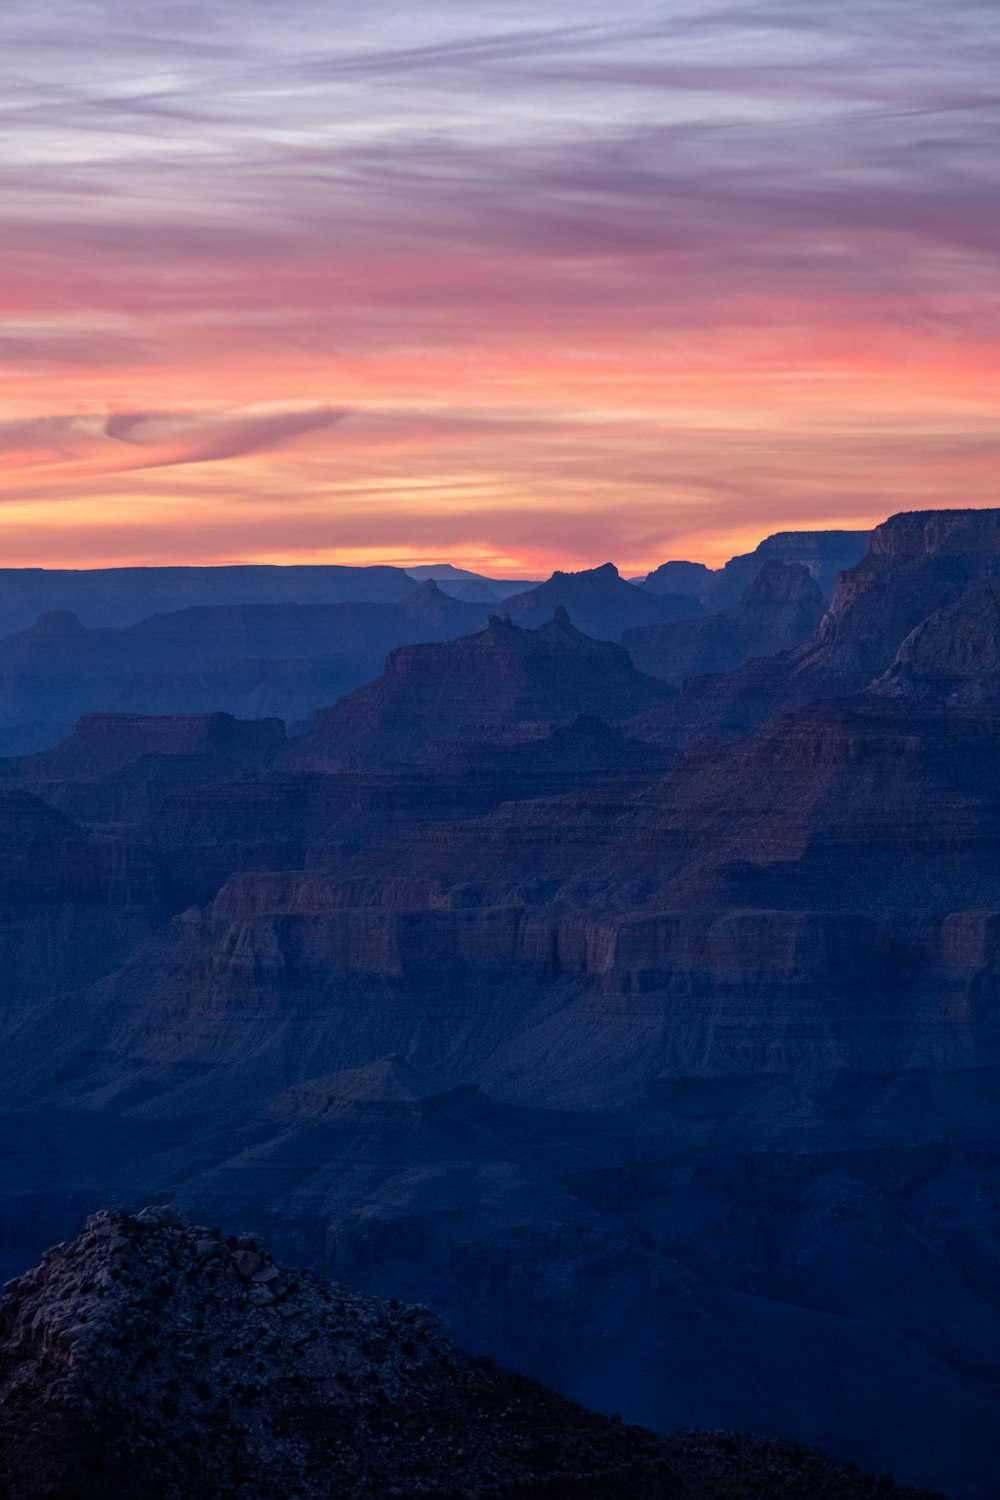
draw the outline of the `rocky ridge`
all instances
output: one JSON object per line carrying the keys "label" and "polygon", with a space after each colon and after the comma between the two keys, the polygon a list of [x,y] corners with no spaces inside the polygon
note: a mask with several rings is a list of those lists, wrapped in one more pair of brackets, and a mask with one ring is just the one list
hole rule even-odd
{"label": "rocky ridge", "polygon": [[590,1413],[531,1382],[458,1350],[426,1309],[376,1301],[306,1272],[290,1272],[272,1259],[256,1239],[189,1224],[172,1208],[93,1214],[80,1238],[54,1247],[37,1268],[9,1283],[0,1310],[0,1463],[6,1500],[90,1500],[111,1493],[128,1500],[254,1500],[353,1500],[364,1496],[480,1500],[541,1496],[644,1500],[739,1500],[766,1493],[773,1500],[862,1500],[918,1494],[848,1469],[801,1445],[723,1434],[682,1433],[668,1440]]}

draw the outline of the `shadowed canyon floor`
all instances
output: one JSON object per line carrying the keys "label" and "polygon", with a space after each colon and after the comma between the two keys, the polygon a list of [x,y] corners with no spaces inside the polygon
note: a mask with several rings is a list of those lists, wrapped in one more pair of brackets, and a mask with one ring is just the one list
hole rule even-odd
{"label": "shadowed canyon floor", "polygon": [[963,1500],[991,1500],[1000,1466],[1000,1016],[997,1003],[1000,919],[1000,514],[942,512],[894,518],[874,533],[870,554],[842,577],[816,633],[801,646],[673,690],[637,671],[622,647],[591,641],[562,615],[539,629],[501,621],[455,643],[401,648],[382,677],[318,716],[301,737],[231,720],[157,729],[92,720],[63,748],[7,764],[0,833],[9,860],[0,913],[8,986],[0,1075],[4,1104],[0,1248],[14,1273],[98,1206],[171,1198],[199,1217],[265,1233],[285,1257],[371,1291],[429,1304],[455,1338],[591,1406],[661,1431],[704,1426],[786,1435]]}

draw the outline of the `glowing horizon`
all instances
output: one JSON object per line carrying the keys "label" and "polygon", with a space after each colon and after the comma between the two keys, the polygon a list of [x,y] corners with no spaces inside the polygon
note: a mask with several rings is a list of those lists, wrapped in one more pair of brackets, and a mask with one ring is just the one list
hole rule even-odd
{"label": "glowing horizon", "polygon": [[355,11],[297,0],[280,9],[251,0],[133,6],[124,0],[54,0],[44,10],[17,2],[0,13],[3,223],[0,227],[0,561],[11,567],[234,562],[446,562],[499,576],[538,577],[613,560],[627,576],[679,556],[716,565],[777,530],[871,526],[897,510],[1000,503],[1000,196],[995,148],[1000,100],[990,61],[1000,18],[973,0],[947,7],[849,0],[833,14],[751,0],[735,12],[698,0],[616,7],[594,0],[542,14],[522,1],[373,0]]}

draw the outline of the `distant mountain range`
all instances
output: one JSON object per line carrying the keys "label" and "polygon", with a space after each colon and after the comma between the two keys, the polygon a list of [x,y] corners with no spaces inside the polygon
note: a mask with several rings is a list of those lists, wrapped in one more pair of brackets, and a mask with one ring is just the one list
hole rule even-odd
{"label": "distant mountain range", "polygon": [[[556,572],[544,583],[488,579],[445,564],[415,568],[261,567],[106,569],[83,571],[0,569],[0,632],[0,694],[0,756],[31,753],[64,738],[79,715],[96,711],[160,715],[228,712],[240,718],[278,716],[291,725],[380,674],[386,655],[398,646],[451,639],[484,627],[490,612],[502,612],[524,627],[538,628],[564,607],[577,628],[596,639],[619,641],[628,633],[707,617],[704,630],[665,636],[657,649],[643,636],[643,669],[677,683],[692,671],[714,670],[804,639],[814,624],[809,606],[782,610],[750,593],[743,616],[715,619],[735,584],[751,588],[759,570],[797,551],[822,594],[835,559],[845,556],[842,533],[772,538],[716,575],[693,564],[666,564],[644,589],[623,580],[611,563],[578,573]],[[701,602],[683,580],[689,573],[715,581]],[[716,646],[669,646],[667,642],[710,641]],[[663,590],[669,578],[682,578],[675,589]]]}

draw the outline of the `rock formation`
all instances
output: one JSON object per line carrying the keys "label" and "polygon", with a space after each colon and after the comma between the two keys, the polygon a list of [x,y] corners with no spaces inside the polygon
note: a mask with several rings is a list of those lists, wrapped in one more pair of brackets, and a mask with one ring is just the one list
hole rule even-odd
{"label": "rock formation", "polygon": [[775,1500],[853,1500],[916,1493],[839,1466],[804,1446],[724,1434],[683,1433],[670,1440],[586,1412],[532,1382],[460,1351],[425,1308],[380,1302],[275,1262],[253,1235],[231,1236],[187,1222],[171,1208],[146,1208],[137,1214],[97,1212],[78,1239],[52,1249],[38,1267],[8,1284],[0,1312],[0,1466],[7,1500],[93,1500],[111,1493],[123,1500],[270,1499],[279,1495],[311,1500],[475,1496],[485,1500],[547,1495],[608,1500],[706,1500],[724,1493],[730,1500],[766,1493]]}
{"label": "rock formation", "polygon": [[513,738],[539,737],[556,724],[586,713],[619,720],[670,696],[670,689],[636,671],[625,649],[587,637],[572,624],[564,609],[539,629],[527,629],[494,615],[485,631],[445,644],[400,648],[389,655],[381,678],[316,714],[308,734],[290,747],[283,761],[290,769],[329,770],[353,764],[420,759],[444,744],[495,737],[506,732]]}
{"label": "rock formation", "polygon": [[662,564],[643,578],[634,580],[649,592],[660,594],[686,595],[701,600],[710,597],[715,571],[701,563],[679,560],[673,560]]}
{"label": "rock formation", "polygon": [[516,624],[529,628],[541,626],[550,619],[555,609],[564,608],[584,633],[601,640],[620,640],[625,629],[642,625],[689,618],[701,612],[698,602],[686,594],[649,593],[622,579],[612,562],[599,567],[575,573],[557,571],[544,584],[506,599],[504,608]]}
{"label": "rock formation", "polygon": [[855,565],[867,552],[869,533],[862,531],[777,532],[764,539],[753,552],[732,558],[721,569],[711,570],[700,564],[676,561],[664,563],[641,580],[642,586],[653,592],[690,593],[710,609],[719,610],[735,604],[768,562],[806,566],[826,600],[831,597],[839,574]]}
{"label": "rock formation", "polygon": [[685,680],[699,674],[730,671],[755,657],[766,657],[795,648],[812,635],[822,619],[826,604],[818,582],[802,563],[766,562],[735,606],[696,619],[627,630],[622,640],[639,669],[679,687]]}
{"label": "rock formation", "polygon": [[128,766],[143,757],[209,756],[217,759],[220,770],[227,765],[247,770],[268,764],[285,742],[285,729],[281,720],[240,721],[227,714],[154,716],[93,713],[81,718],[67,741],[18,762],[15,770],[19,779],[55,781],[106,776]]}

